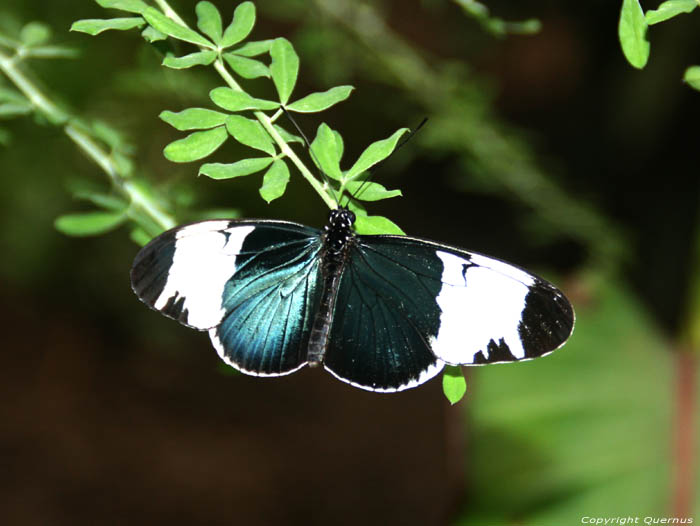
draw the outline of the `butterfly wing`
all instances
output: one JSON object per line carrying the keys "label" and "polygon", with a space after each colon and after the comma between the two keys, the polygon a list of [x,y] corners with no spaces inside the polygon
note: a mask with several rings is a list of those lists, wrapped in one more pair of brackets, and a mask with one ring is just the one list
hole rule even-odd
{"label": "butterfly wing", "polygon": [[309,329],[320,298],[320,265],[318,255],[321,244],[319,231],[295,223],[247,220],[243,221],[207,221],[173,229],[156,238],[138,253],[131,271],[132,288],[144,303],[183,324],[201,330],[208,330],[214,346],[223,360],[246,374],[275,376],[290,373],[305,365]]}
{"label": "butterfly wing", "polygon": [[378,391],[397,391],[419,385],[439,372],[444,363],[474,365],[525,360],[548,354],[563,344],[573,330],[574,316],[572,306],[560,291],[544,280],[499,260],[424,240],[400,236],[357,236],[338,289],[337,305],[324,364],[329,371],[340,379],[362,388]]}

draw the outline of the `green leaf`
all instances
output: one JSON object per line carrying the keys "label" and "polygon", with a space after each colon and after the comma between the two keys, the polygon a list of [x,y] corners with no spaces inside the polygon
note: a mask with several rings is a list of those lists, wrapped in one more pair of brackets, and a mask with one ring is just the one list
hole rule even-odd
{"label": "green leaf", "polygon": [[232,46],[246,38],[250,33],[255,23],[256,16],[255,7],[252,2],[246,1],[237,6],[234,12],[233,19],[230,25],[226,28],[220,45],[223,49]]}
{"label": "green leaf", "polygon": [[80,50],[62,46],[40,46],[38,47],[34,47],[27,50],[27,55],[34,58],[44,59],[65,58],[71,59],[80,56]]}
{"label": "green leaf", "polygon": [[12,137],[9,131],[5,129],[1,128],[0,129],[0,145],[5,146],[7,146],[11,143]]}
{"label": "green leaf", "polygon": [[20,36],[22,43],[29,47],[38,46],[47,42],[51,36],[51,28],[40,22],[30,22],[21,29]]}
{"label": "green leaf", "polygon": [[253,148],[264,151],[273,157],[276,153],[272,140],[268,134],[257,120],[253,120],[237,115],[230,115],[226,122],[226,127],[231,135],[240,143]]}
{"label": "green leaf", "polygon": [[103,121],[97,120],[92,123],[89,127],[92,131],[94,135],[107,144],[110,148],[114,150],[122,148],[127,148],[126,143],[120,131]]}
{"label": "green leaf", "polygon": [[32,113],[33,107],[30,103],[26,102],[9,102],[5,103],[0,103],[0,119],[8,119]]}
{"label": "green leaf", "polygon": [[199,45],[213,50],[216,46],[196,32],[186,27],[181,25],[164,15],[155,8],[149,7],[143,12],[143,16],[150,25],[160,32],[177,39]]}
{"label": "green leaf", "polygon": [[240,210],[233,208],[217,208],[215,209],[208,209],[199,211],[194,214],[194,220],[199,221],[209,220],[216,219],[233,219],[237,218],[241,216]]}
{"label": "green leaf", "polygon": [[351,86],[339,86],[330,89],[324,92],[314,93],[307,96],[287,106],[287,110],[303,113],[310,113],[322,111],[348,98],[354,88]]}
{"label": "green leaf", "polygon": [[300,137],[296,135],[289,132],[280,126],[275,124],[273,126],[279,134],[284,141],[288,143],[295,142],[299,143],[304,144],[304,140]]}
{"label": "green leaf", "polygon": [[124,199],[119,196],[86,190],[75,192],[74,198],[86,200],[100,207],[114,212],[118,212],[122,214],[125,212],[129,205]]}
{"label": "green leaf", "polygon": [[230,164],[214,163],[208,163],[201,166],[198,173],[217,180],[227,179],[249,175],[263,170],[273,162],[273,158],[269,157],[255,158],[244,159]]}
{"label": "green leaf", "polygon": [[696,90],[700,90],[700,66],[695,65],[687,68],[684,74],[683,81],[689,85]]}
{"label": "green leaf", "polygon": [[291,43],[284,38],[276,38],[271,46],[270,53],[272,60],[269,68],[276,88],[280,98],[280,102],[284,105],[287,103],[296,83],[299,66],[299,59]]}
{"label": "green leaf", "polygon": [[195,9],[198,19],[197,26],[201,32],[211,38],[214,43],[220,44],[222,37],[222,20],[219,12],[215,5],[207,1],[199,1]]}
{"label": "green leaf", "polygon": [[91,19],[79,20],[72,24],[70,30],[86,33],[94,36],[106,30],[127,30],[142,26],[146,23],[142,17],[130,17],[128,18],[98,19]]}
{"label": "green leaf", "polygon": [[247,110],[270,110],[279,108],[279,103],[272,101],[254,98],[242,91],[238,91],[227,87],[220,87],[212,90],[209,95],[211,99],[215,104],[224,109],[235,112]]}
{"label": "green leaf", "polygon": [[167,159],[173,162],[189,162],[205,158],[221,146],[226,140],[228,135],[224,126],[208,130],[195,132],[182,139],[173,142],[167,145],[164,149],[164,154]]}
{"label": "green leaf", "polygon": [[260,55],[269,52],[273,42],[272,38],[267,40],[247,42],[247,43],[236,49],[231,51],[231,53],[242,56],[247,57],[251,57]]}
{"label": "green leaf", "polygon": [[323,122],[318,128],[316,138],[311,142],[312,159],[319,164],[320,169],[329,177],[340,181],[343,177],[340,167],[340,162],[343,152],[343,145],[342,138],[339,133],[333,130]]}
{"label": "green leaf", "polygon": [[361,234],[370,235],[387,234],[404,235],[404,232],[394,223],[386,217],[380,216],[361,215],[356,213],[356,221],[354,226],[357,233]]}
{"label": "green leaf", "polygon": [[199,65],[208,65],[214,62],[217,57],[217,53],[214,51],[199,51],[201,52],[196,52],[180,57],[175,57],[171,55],[166,56],[162,63],[164,66],[176,69],[184,69]]}
{"label": "green leaf", "polygon": [[271,166],[264,176],[263,180],[263,184],[259,190],[261,197],[268,203],[282,196],[285,191],[290,178],[290,174],[287,166],[284,160],[278,158]]}
{"label": "green leaf", "polygon": [[635,68],[642,69],[647,63],[650,51],[650,44],[646,38],[647,24],[643,11],[638,0],[623,0],[618,29],[619,40],[624,54],[628,62]]}
{"label": "green leaf", "polygon": [[648,25],[653,25],[671,18],[683,13],[691,13],[698,5],[697,0],[668,0],[659,5],[659,7],[655,10],[650,10],[646,12],[645,17]]}
{"label": "green leaf", "polygon": [[109,8],[141,14],[148,8],[148,5],[141,0],[96,0],[99,5],[104,8]]}
{"label": "green leaf", "polygon": [[54,223],[55,228],[66,235],[75,236],[89,236],[102,234],[115,229],[126,220],[126,215],[122,213],[95,211],[94,212],[76,213],[63,215],[57,218]]}
{"label": "green leaf", "polygon": [[269,68],[260,61],[235,55],[231,53],[227,53],[222,56],[236,74],[247,79],[251,79],[263,77],[270,78],[271,74]]}
{"label": "green leaf", "polygon": [[346,175],[347,179],[352,179],[388,157],[394,150],[401,136],[410,130],[406,128],[401,128],[388,138],[383,140],[377,141],[368,146],[360,156],[353,166],[348,171]]}
{"label": "green leaf", "polygon": [[142,229],[137,227],[137,228],[131,230],[129,238],[138,245],[141,246],[145,246],[152,238],[146,231]]}
{"label": "green leaf", "polygon": [[143,30],[141,34],[144,39],[150,43],[167,39],[167,35],[164,34],[149,25]]}
{"label": "green leaf", "polygon": [[224,125],[229,114],[220,113],[216,111],[203,108],[189,108],[177,113],[170,111],[163,111],[159,116],[162,120],[177,129],[181,131],[189,130],[206,129]]}
{"label": "green leaf", "polygon": [[450,404],[454,405],[461,400],[466,392],[467,387],[465,378],[461,367],[457,366],[446,365],[443,372],[443,380],[442,378],[443,391]]}
{"label": "green leaf", "polygon": [[353,199],[356,199],[364,201],[376,201],[398,196],[402,196],[402,192],[399,190],[388,190],[381,184],[373,182],[356,181],[348,181],[345,186],[346,191],[352,195]]}
{"label": "green leaf", "polygon": [[24,95],[18,91],[11,88],[0,86],[0,102],[12,102],[22,104],[28,103],[28,99]]}

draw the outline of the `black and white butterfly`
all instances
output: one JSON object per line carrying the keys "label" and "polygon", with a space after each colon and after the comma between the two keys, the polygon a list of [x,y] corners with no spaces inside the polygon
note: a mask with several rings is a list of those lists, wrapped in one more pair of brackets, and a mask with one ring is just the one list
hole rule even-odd
{"label": "black and white butterfly", "polygon": [[322,366],[339,379],[359,388],[381,392],[394,392],[418,386],[438,374],[446,364],[476,365],[527,360],[542,356],[560,347],[573,332],[574,314],[571,304],[557,288],[541,278],[499,260],[427,240],[395,235],[358,235],[353,232],[354,213],[346,208],[333,209],[324,231],[291,222],[263,220],[211,220],[174,228],[154,239],[137,254],[131,272],[132,289],[145,304],[191,328],[208,331],[220,358],[241,372],[258,376],[282,376],[306,366]]}

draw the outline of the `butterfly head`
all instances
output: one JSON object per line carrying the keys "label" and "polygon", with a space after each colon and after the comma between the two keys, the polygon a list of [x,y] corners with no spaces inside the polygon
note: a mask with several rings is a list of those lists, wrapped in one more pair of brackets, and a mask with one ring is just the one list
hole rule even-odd
{"label": "butterfly head", "polygon": [[341,207],[341,208],[331,210],[329,214],[328,224],[333,228],[338,229],[343,229],[347,230],[351,229],[356,219],[355,214],[349,209]]}
{"label": "butterfly head", "polygon": [[344,249],[350,238],[353,237],[352,227],[356,218],[354,213],[348,209],[342,207],[330,211],[328,223],[325,227],[325,232],[324,236],[326,241],[326,245],[331,253],[340,254],[344,252]]}

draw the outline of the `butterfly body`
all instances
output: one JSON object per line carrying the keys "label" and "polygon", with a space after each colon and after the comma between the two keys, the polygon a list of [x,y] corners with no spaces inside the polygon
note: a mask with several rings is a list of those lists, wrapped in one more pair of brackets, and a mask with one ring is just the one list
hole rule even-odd
{"label": "butterfly body", "polygon": [[278,376],[292,373],[304,366],[322,366],[334,376],[359,388],[382,392],[399,391],[420,385],[440,372],[445,364],[475,365],[526,360],[545,355],[562,345],[573,331],[574,315],[571,305],[557,288],[540,278],[502,261],[434,242],[403,236],[361,236],[353,233],[354,213],[344,208],[333,210],[323,231],[290,222],[259,220],[206,221],[173,229],[156,238],[138,253],[131,272],[132,288],[144,303],[185,325],[208,332],[221,359],[244,373],[259,376]]}

